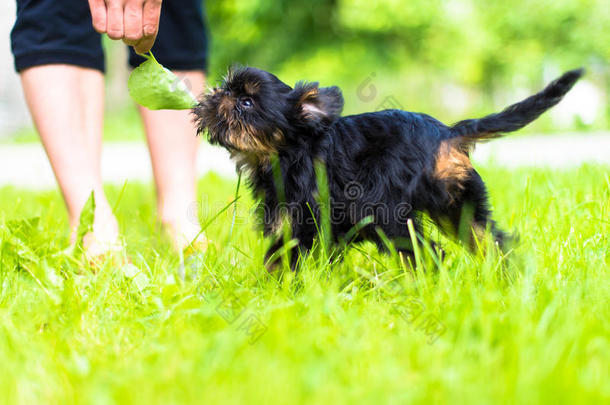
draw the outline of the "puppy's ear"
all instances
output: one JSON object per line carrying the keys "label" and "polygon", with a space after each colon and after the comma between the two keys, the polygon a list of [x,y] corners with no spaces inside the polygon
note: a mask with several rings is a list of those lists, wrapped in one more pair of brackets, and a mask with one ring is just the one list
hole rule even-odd
{"label": "puppy's ear", "polygon": [[344,100],[340,89],[336,86],[321,88],[320,89],[318,83],[310,83],[298,82],[291,94],[291,99],[294,104],[296,114],[299,120],[307,122],[314,125],[327,125],[331,123],[340,116],[344,105]]}

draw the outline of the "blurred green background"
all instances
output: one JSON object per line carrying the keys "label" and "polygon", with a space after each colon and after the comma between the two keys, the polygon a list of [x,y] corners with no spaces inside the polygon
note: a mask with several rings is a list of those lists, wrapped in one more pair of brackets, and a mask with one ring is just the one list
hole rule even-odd
{"label": "blurred green background", "polygon": [[[290,84],[300,80],[320,81],[322,85],[338,85],[343,89],[346,101],[345,113],[355,113],[393,107],[426,112],[447,123],[493,112],[536,91],[565,70],[581,66],[587,67],[587,77],[560,106],[527,128],[524,132],[551,132],[608,129],[610,120],[610,2],[606,0],[375,0],[312,0],[305,2],[282,0],[208,0],[206,4],[208,24],[212,35],[209,77],[210,85],[215,85],[231,64],[238,63],[259,67],[271,71]],[[122,45],[105,40],[110,68],[109,77],[109,118],[105,137],[111,139],[140,138],[141,130],[135,111],[126,94],[125,50]],[[21,131],[21,139],[32,138],[32,131]]]}
{"label": "blurred green background", "polygon": [[215,81],[230,63],[238,62],[270,70],[289,83],[302,79],[319,81],[324,85],[337,84],[345,90],[347,114],[376,109],[390,96],[407,110],[428,112],[444,121],[451,122],[477,114],[484,114],[505,106],[539,88],[564,70],[580,66],[588,68],[587,79],[592,85],[599,101],[596,116],[591,120],[590,114],[554,124],[551,119],[542,120],[533,130],[583,129],[607,127],[610,115],[608,99],[610,91],[610,2],[606,0],[375,0],[312,0],[306,3],[283,0],[247,0],[211,1],[207,2],[208,18],[213,35],[211,79]]}

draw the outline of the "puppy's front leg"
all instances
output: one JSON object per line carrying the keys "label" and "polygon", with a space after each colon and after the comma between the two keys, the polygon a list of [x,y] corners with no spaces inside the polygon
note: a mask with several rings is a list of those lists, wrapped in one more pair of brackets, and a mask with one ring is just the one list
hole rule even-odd
{"label": "puppy's front leg", "polygon": [[[276,236],[275,240],[266,252],[265,259],[265,266],[270,273],[274,271],[282,264],[283,256],[288,255],[289,264],[292,271],[296,271],[300,259],[305,257],[312,248],[316,232],[315,227],[311,227],[301,224],[294,224],[292,228],[292,236],[289,243],[292,245],[283,252],[280,251],[285,248],[285,240],[283,235]],[[293,245],[294,241],[296,241],[296,245]]]}
{"label": "puppy's front leg", "polygon": [[264,265],[268,272],[274,272],[280,266],[282,262],[282,258],[280,254],[279,255],[279,251],[284,245],[284,241],[282,237],[279,237],[268,249],[265,255],[264,260]]}
{"label": "puppy's front leg", "polygon": [[313,243],[313,239],[311,242],[298,240],[296,245],[289,248],[284,252],[280,252],[285,246],[283,238],[279,238],[270,246],[265,255],[264,263],[266,268],[269,272],[273,272],[281,266],[284,257],[287,255],[291,271],[296,271],[300,259],[305,257],[309,252]]}
{"label": "puppy's front leg", "polygon": [[310,226],[307,224],[295,224],[293,227],[293,237],[298,242],[295,248],[291,249],[291,256],[290,261],[292,270],[296,270],[299,260],[304,259],[311,250],[316,236],[316,230],[315,226]]}

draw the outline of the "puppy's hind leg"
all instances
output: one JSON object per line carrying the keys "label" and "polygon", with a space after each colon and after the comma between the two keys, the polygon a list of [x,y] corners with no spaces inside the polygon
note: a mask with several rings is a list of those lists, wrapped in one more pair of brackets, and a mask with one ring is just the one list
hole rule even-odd
{"label": "puppy's hind leg", "polygon": [[487,191],[484,183],[479,174],[474,169],[470,169],[468,176],[462,183],[462,190],[454,196],[454,200],[448,206],[445,215],[435,216],[436,223],[445,231],[458,239],[468,247],[471,251],[475,251],[479,242],[485,238],[486,231],[489,230],[494,240],[503,252],[507,249],[507,243],[512,238],[509,234],[498,228],[492,217]]}

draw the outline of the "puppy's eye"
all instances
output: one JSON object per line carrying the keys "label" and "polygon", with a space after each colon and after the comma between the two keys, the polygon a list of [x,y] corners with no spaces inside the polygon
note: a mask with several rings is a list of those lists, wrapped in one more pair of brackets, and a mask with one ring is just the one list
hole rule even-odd
{"label": "puppy's eye", "polygon": [[253,100],[249,97],[242,97],[240,100],[240,105],[245,108],[249,108],[252,107],[253,103]]}

